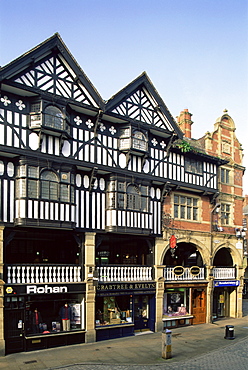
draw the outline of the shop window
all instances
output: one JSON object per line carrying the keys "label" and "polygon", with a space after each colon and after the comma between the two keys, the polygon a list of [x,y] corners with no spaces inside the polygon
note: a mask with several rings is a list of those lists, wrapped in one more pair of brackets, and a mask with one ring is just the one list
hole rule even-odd
{"label": "shop window", "polygon": [[132,298],[128,295],[123,296],[98,297],[97,296],[96,303],[96,311],[95,315],[96,321],[96,326],[116,325],[121,324],[132,323]]}
{"label": "shop window", "polygon": [[167,289],[164,296],[164,300],[163,315],[166,316],[183,316],[189,314],[189,289],[185,288],[181,288],[177,289],[172,288],[174,289]]}
{"label": "shop window", "polygon": [[174,218],[181,219],[196,221],[198,220],[198,199],[196,198],[180,195],[174,195]]}
{"label": "shop window", "polygon": [[43,298],[42,300],[34,300],[26,303],[25,318],[25,327],[27,336],[31,336],[41,334],[47,334],[51,333],[53,334],[70,331],[81,330],[83,329],[82,311],[83,303],[76,299],[69,299],[65,301],[64,299],[48,300]]}

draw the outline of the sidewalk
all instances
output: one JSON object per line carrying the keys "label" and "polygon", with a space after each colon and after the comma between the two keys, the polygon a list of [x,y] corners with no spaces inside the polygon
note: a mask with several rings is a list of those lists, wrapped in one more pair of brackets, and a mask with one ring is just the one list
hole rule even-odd
{"label": "sidewalk", "polygon": [[[161,333],[153,333],[149,332],[131,337],[122,338],[88,344],[83,344],[30,352],[24,352],[10,355],[0,358],[0,369],[9,370],[13,370],[52,369],[75,364],[91,364],[93,369],[94,364],[123,365],[165,365],[187,360],[234,344],[248,336],[248,315],[240,319],[224,319],[217,321],[213,324],[206,324],[184,327],[172,330],[172,358],[168,360],[164,360],[161,356],[162,350],[162,337]],[[224,339],[226,325],[234,325],[235,340],[230,340]]]}

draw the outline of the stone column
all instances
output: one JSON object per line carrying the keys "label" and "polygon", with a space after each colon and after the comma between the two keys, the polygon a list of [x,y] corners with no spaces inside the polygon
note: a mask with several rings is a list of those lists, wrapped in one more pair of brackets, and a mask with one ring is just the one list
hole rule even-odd
{"label": "stone column", "polygon": [[207,289],[207,293],[206,312],[206,323],[212,323],[213,321],[213,302],[214,284],[214,278],[212,275],[212,266],[206,266],[207,279],[209,283],[208,284]]}
{"label": "stone column", "polygon": [[86,291],[86,301],[85,299],[86,305],[86,333],[85,342],[87,343],[96,342],[95,319],[95,301],[96,289],[93,284],[93,272],[95,268],[95,233],[91,232],[87,232],[85,235],[85,269]]}
{"label": "stone column", "polygon": [[4,267],[3,258],[3,242],[4,238],[3,233],[4,231],[4,227],[0,227],[0,356],[4,356],[5,354],[5,349],[4,330],[4,290],[3,271]]}
{"label": "stone column", "polygon": [[163,314],[163,310],[164,288],[164,266],[161,265],[161,260],[164,248],[165,248],[165,242],[162,238],[158,238],[156,239],[155,248],[155,259],[154,264],[155,262],[154,269],[155,269],[154,273],[156,284],[156,303],[155,324],[155,332],[158,332],[163,330],[163,320],[162,322]]}

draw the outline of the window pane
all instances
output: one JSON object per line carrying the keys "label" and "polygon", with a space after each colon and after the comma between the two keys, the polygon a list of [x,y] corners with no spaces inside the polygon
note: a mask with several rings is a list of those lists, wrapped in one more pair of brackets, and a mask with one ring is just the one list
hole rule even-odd
{"label": "window pane", "polygon": [[187,207],[187,219],[191,219],[191,207]]}
{"label": "window pane", "polygon": [[194,198],[193,199],[193,206],[196,207],[197,207],[198,204],[198,200]]}
{"label": "window pane", "polygon": [[32,198],[38,198],[38,181],[34,180],[28,180],[28,196]]}
{"label": "window pane", "polygon": [[70,186],[68,185],[62,184],[61,187],[61,201],[65,202],[69,202],[69,196],[70,192],[69,194]]}
{"label": "window pane", "polygon": [[181,206],[181,218],[184,219],[185,219],[185,206]]}
{"label": "window pane", "polygon": [[175,195],[174,196],[174,203],[180,204],[179,203],[179,196]]}
{"label": "window pane", "polygon": [[50,182],[50,199],[53,200],[57,200],[58,198],[58,184],[53,182]]}
{"label": "window pane", "polygon": [[177,218],[179,217],[179,206],[178,205],[174,205],[174,217]]}
{"label": "window pane", "polygon": [[190,206],[192,202],[192,198],[188,198],[187,196],[187,205],[189,205]]}
{"label": "window pane", "polygon": [[44,199],[49,199],[49,182],[45,182],[43,181],[41,185],[41,197]]}
{"label": "window pane", "polygon": [[38,168],[33,166],[29,166],[28,169],[28,176],[32,178],[38,178]]}
{"label": "window pane", "polygon": [[197,208],[193,208],[193,220],[197,220],[198,218],[198,209]]}

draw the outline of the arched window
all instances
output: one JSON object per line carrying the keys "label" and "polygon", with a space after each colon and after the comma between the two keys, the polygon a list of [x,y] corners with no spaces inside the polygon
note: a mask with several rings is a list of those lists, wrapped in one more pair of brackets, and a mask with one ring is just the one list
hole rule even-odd
{"label": "arched window", "polygon": [[147,151],[147,141],[146,137],[143,132],[138,131],[134,131],[133,136],[133,140],[132,138],[133,144],[133,148],[136,149],[143,151]]}
{"label": "arched window", "polygon": [[134,185],[129,185],[127,188],[127,208],[129,209],[136,210],[140,210],[140,193],[138,187]]}
{"label": "arched window", "polygon": [[58,195],[59,183],[57,175],[54,172],[47,170],[41,173],[41,198],[43,199],[58,200]]}
{"label": "arched window", "polygon": [[63,130],[64,128],[64,120],[62,111],[58,108],[54,106],[50,105],[51,106],[46,107],[44,111],[45,115],[45,119],[44,122],[45,126],[60,130]]}

